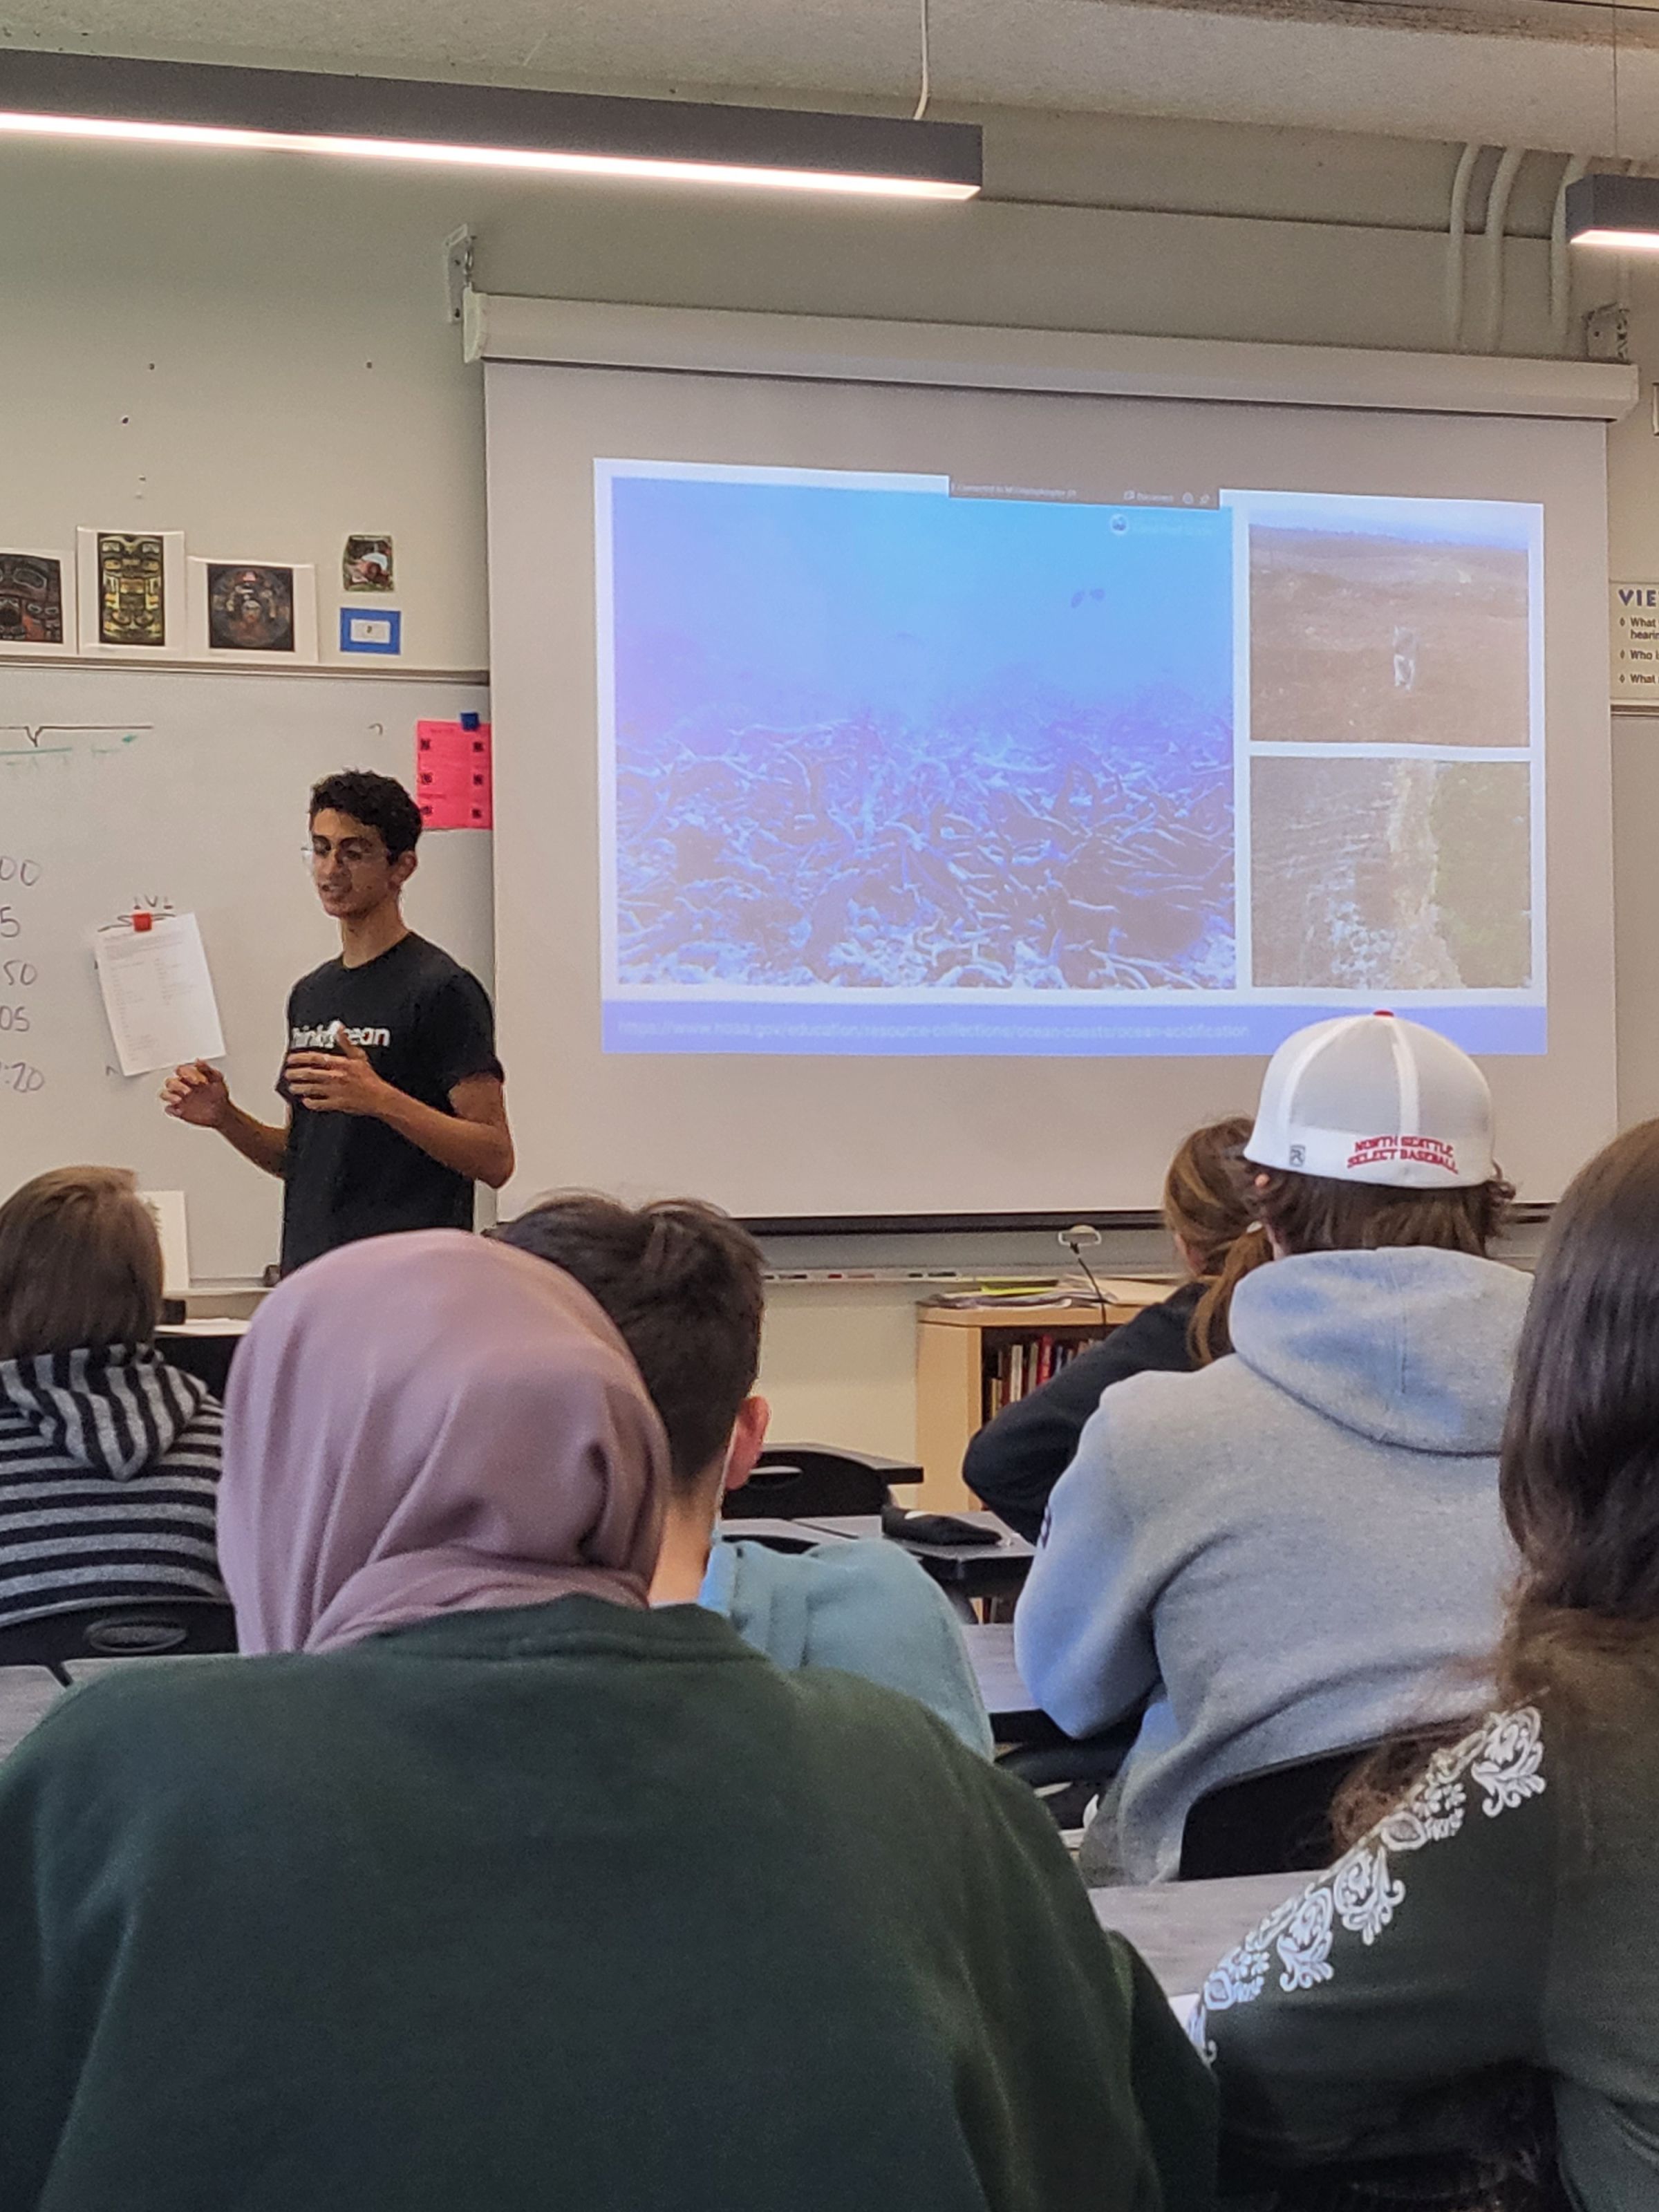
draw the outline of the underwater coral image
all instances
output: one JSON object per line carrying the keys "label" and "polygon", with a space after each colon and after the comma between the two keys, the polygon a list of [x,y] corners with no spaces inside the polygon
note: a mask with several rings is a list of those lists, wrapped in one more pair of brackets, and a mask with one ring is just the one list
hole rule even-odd
{"label": "underwater coral image", "polygon": [[1227,989],[1236,982],[1231,527],[1224,514],[946,497],[933,491],[625,475],[611,485],[613,933],[616,984],[732,989],[1112,992]]}

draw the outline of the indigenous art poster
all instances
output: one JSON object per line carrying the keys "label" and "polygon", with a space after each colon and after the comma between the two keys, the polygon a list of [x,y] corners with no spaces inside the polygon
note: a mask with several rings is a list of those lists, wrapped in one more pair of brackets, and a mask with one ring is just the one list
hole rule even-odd
{"label": "indigenous art poster", "polygon": [[286,567],[210,563],[208,568],[209,645],[212,650],[294,653],[295,644],[293,569]]}
{"label": "indigenous art poster", "polygon": [[259,560],[223,561],[191,560],[191,652],[205,659],[228,656],[271,665],[314,662],[317,657],[314,570],[311,566]]}
{"label": "indigenous art poster", "polygon": [[100,533],[98,543],[98,632],[100,643],[113,647],[149,648],[164,647],[167,638],[167,612],[163,547],[160,534]]}
{"label": "indigenous art poster", "polygon": [[69,607],[69,579],[73,572],[64,555],[0,550],[0,647],[8,651],[63,653],[72,648],[72,627]]}
{"label": "indigenous art poster", "polygon": [[82,529],[77,532],[77,566],[79,573],[79,640],[82,651],[125,655],[179,654],[183,644],[184,539],[182,532]]}

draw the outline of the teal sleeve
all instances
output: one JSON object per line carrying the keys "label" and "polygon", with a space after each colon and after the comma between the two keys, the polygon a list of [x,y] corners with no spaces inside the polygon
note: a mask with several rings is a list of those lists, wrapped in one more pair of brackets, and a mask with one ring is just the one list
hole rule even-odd
{"label": "teal sleeve", "polygon": [[936,1713],[967,1747],[988,1758],[993,1751],[993,1733],[958,1623],[944,1592],[909,1554],[896,1545],[875,1541],[841,1542],[817,1548],[808,1555],[815,1571],[809,1617],[806,1663],[857,1674],[918,1699]]}
{"label": "teal sleeve", "polygon": [[1191,2033],[1213,2063],[1222,2093],[1223,2182],[1239,2187],[1281,2169],[1464,2148],[1470,2090],[1504,2067],[1539,2063],[1553,1897],[1553,1821],[1540,1714],[1527,1707],[1493,1716],[1456,1747],[1437,1753],[1418,1787],[1332,1869],[1273,1914],[1208,1975]]}

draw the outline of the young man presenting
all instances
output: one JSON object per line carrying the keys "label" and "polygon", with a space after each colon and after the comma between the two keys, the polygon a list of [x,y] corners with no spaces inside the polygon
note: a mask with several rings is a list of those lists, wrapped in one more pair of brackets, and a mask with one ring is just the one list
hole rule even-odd
{"label": "young man presenting", "polygon": [[289,1109],[283,1123],[264,1124],[234,1103],[222,1073],[203,1060],[179,1067],[162,1088],[161,1101],[173,1118],[216,1130],[243,1156],[285,1183],[281,1267],[284,1275],[335,1246],[396,1231],[472,1225],[475,1182],[499,1188],[513,1172],[514,1158],[490,1006],[480,983],[447,954],[410,931],[401,915],[401,892],[415,871],[422,819],[414,801],[395,780],[365,771],[346,771],[318,783],[310,800],[311,866],[323,908],[339,924],[342,953],[300,981],[289,998],[289,1048],[278,1090]]}

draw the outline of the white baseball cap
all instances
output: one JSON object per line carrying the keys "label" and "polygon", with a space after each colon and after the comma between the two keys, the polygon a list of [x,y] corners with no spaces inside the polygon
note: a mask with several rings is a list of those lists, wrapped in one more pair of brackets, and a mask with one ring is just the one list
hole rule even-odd
{"label": "white baseball cap", "polygon": [[1415,1022],[1382,1012],[1328,1019],[1294,1033],[1275,1052],[1264,1079],[1255,1123],[1243,1157],[1253,1164],[1328,1178],[1412,1189],[1472,1188],[1493,1178],[1492,1107],[1487,1082],[1474,1060],[1441,1035]]}

